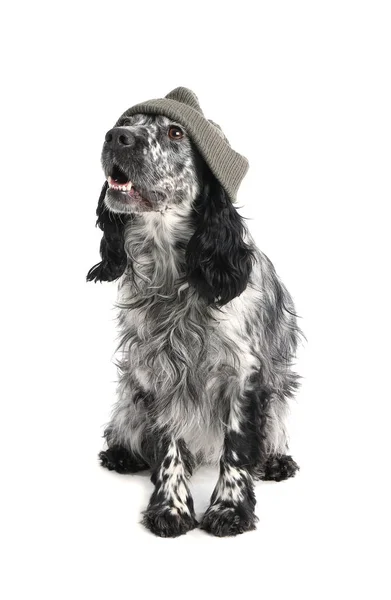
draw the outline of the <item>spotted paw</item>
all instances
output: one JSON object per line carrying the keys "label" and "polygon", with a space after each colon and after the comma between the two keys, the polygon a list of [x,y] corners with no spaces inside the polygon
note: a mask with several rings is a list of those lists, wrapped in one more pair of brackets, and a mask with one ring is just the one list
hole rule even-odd
{"label": "spotted paw", "polygon": [[196,520],[194,515],[181,512],[180,510],[174,507],[165,506],[167,507],[158,507],[148,508],[144,513],[142,522],[151,532],[160,537],[176,537],[185,534],[198,526],[198,522]]}
{"label": "spotted paw", "polygon": [[258,519],[255,515],[252,509],[243,505],[233,506],[228,506],[219,502],[210,506],[204,515],[201,524],[201,528],[210,533],[219,537],[234,536],[255,529]]}
{"label": "spotted paw", "polygon": [[281,455],[279,456],[273,456],[269,457],[266,463],[264,468],[264,472],[260,478],[266,481],[275,481],[279,482],[295,476],[296,473],[300,468],[290,455]]}
{"label": "spotted paw", "polygon": [[113,470],[121,474],[133,473],[150,468],[146,463],[136,457],[127,449],[121,446],[114,446],[104,451],[100,451],[99,456],[100,464],[109,470]]}

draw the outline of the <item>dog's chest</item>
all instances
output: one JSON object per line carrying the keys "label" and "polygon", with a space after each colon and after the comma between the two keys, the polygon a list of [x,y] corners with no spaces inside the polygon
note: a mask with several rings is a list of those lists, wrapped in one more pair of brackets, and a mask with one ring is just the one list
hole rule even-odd
{"label": "dog's chest", "polygon": [[133,373],[137,375],[138,382],[147,390],[155,389],[168,394],[170,389],[182,389],[186,394],[190,388],[217,393],[217,387],[224,381],[246,377],[256,364],[250,341],[246,335],[244,322],[235,311],[213,311],[195,304],[191,297],[191,291],[186,287],[175,295],[160,297],[150,304],[131,309],[123,309],[121,313],[121,326],[125,349]]}
{"label": "dog's chest", "polygon": [[217,394],[222,382],[245,377],[254,362],[248,337],[245,331],[242,309],[235,308],[235,302],[221,311],[207,307],[187,284],[185,277],[185,240],[190,234],[182,227],[178,230],[175,221],[154,215],[149,221],[140,221],[132,225],[125,239],[125,245],[133,275],[124,277],[120,287],[119,302],[132,307],[122,309],[120,319],[123,347],[137,383],[147,390],[153,391],[161,397],[170,398],[172,403],[181,402],[180,395],[186,398],[197,393]]}
{"label": "dog's chest", "polygon": [[189,378],[196,370],[206,376],[212,365],[216,365],[218,359],[223,357],[223,350],[226,344],[223,324],[213,321],[207,313],[203,314],[192,302],[188,296],[189,292],[188,287],[183,287],[176,295],[170,294],[158,295],[152,303],[132,309],[123,309],[121,313],[122,334],[127,341],[126,345],[129,350],[129,359],[132,365],[144,371],[149,371],[150,375],[158,380],[163,380],[165,375],[172,378],[182,372]]}

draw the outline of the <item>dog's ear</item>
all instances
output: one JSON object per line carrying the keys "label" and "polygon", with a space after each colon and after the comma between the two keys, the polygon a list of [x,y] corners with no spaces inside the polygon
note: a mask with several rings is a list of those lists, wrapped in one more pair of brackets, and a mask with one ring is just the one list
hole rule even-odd
{"label": "dog's ear", "polygon": [[210,173],[206,183],[194,204],[192,218],[196,228],[194,233],[187,246],[186,255],[189,281],[208,302],[222,306],[241,294],[247,286],[252,267],[253,257],[253,249],[245,241],[244,237],[246,229],[241,218],[224,189],[214,176]]}
{"label": "dog's ear", "polygon": [[100,246],[100,253],[103,260],[92,267],[87,274],[87,281],[113,281],[119,278],[123,273],[126,267],[127,261],[126,254],[124,248],[124,232],[125,226],[124,221],[126,217],[109,211],[104,202],[105,195],[108,188],[108,183],[106,182],[103,187],[99,199],[96,213],[98,218],[96,223],[103,232],[103,235]]}

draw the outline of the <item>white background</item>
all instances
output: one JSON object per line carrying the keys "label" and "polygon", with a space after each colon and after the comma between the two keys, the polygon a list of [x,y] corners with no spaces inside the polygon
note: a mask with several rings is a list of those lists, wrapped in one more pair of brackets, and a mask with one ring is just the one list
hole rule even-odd
{"label": "white background", "polygon": [[[2,313],[1,470],[3,599],[199,598],[332,599],[388,597],[386,571],[389,567],[389,452],[390,410],[389,357],[390,341],[389,284],[390,122],[390,3],[370,1],[183,2],[14,2],[2,15],[1,204]],[[221,124],[233,147],[248,157],[252,166],[241,188],[239,202],[260,248],[271,258],[294,297],[308,341],[297,360],[304,381],[291,419],[291,449],[302,470],[294,481],[257,485],[258,531],[231,539],[216,539],[198,530],[178,539],[162,540],[145,531],[138,521],[153,488],[147,476],[119,476],[99,468],[96,457],[115,394],[116,371],[111,361],[115,337],[115,284],[85,284],[86,271],[98,260],[99,232],[94,228],[96,203],[103,180],[99,158],[104,135],[126,108],[140,101],[162,96],[181,84],[195,90],[206,115]],[[204,468],[193,479],[192,486],[198,515],[204,511],[218,473]]]}

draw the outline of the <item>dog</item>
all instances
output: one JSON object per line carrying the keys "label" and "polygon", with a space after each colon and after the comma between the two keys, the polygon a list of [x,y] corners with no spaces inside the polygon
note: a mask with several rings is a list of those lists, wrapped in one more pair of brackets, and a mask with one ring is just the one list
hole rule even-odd
{"label": "dog", "polygon": [[292,299],[269,260],[256,246],[245,224],[226,191],[208,165],[184,126],[165,115],[140,113],[122,118],[106,135],[102,153],[102,165],[106,179],[98,203],[97,224],[103,232],[100,250],[102,260],[89,271],[87,281],[119,281],[119,375],[118,398],[104,434],[108,447],[98,455],[102,466],[120,473],[133,473],[151,468],[154,490],[143,516],[143,524],[158,537],[173,537],[187,533],[198,525],[188,483],[195,468],[202,464],[219,464],[219,477],[208,508],[201,521],[201,528],[217,536],[230,536],[256,529],[254,482],[258,479],[280,481],[294,476],[299,467],[288,453],[286,422],[289,401],[299,386],[299,376],[291,369],[300,333]]}

